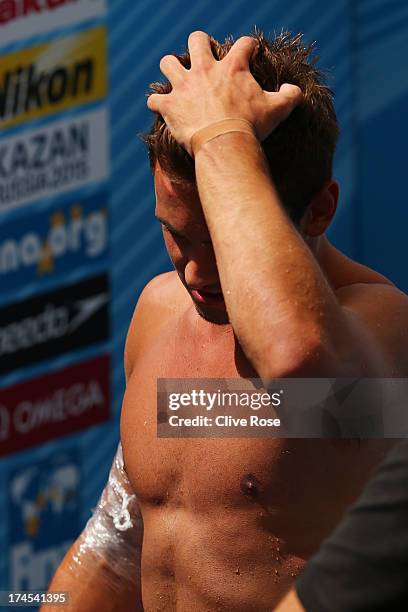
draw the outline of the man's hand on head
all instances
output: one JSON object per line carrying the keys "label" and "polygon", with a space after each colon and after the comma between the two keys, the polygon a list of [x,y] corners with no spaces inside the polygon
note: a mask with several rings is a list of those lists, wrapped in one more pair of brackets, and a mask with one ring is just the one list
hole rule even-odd
{"label": "man's hand on head", "polygon": [[192,155],[191,140],[196,132],[217,122],[227,119],[243,119],[251,124],[258,139],[262,142],[281,122],[286,119],[302,98],[302,91],[296,85],[282,84],[278,92],[267,92],[262,89],[251,74],[249,64],[252,54],[256,52],[257,40],[249,36],[240,37],[222,60],[216,60],[212,53],[209,36],[205,32],[197,31],[189,35],[188,45],[191,61],[191,69],[185,69],[174,55],[167,55],[160,61],[160,69],[172,84],[172,91],[168,94],[153,94],[148,97],[148,109],[161,114],[176,141]]}

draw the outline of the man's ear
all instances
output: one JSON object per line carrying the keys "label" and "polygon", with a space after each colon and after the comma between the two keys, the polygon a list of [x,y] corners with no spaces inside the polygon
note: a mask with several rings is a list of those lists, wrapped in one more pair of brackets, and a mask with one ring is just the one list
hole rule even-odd
{"label": "man's ear", "polygon": [[336,211],[339,195],[339,184],[335,181],[330,179],[312,199],[301,222],[302,233],[307,237],[319,237],[324,233],[330,224]]}

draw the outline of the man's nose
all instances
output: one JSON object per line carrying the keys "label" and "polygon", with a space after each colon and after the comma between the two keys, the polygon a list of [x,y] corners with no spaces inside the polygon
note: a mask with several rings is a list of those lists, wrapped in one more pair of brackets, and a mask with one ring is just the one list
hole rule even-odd
{"label": "man's nose", "polygon": [[216,264],[215,257],[208,257],[208,251],[205,257],[196,256],[190,259],[189,260],[185,268],[185,280],[187,285],[191,288],[218,287],[219,285],[219,278]]}

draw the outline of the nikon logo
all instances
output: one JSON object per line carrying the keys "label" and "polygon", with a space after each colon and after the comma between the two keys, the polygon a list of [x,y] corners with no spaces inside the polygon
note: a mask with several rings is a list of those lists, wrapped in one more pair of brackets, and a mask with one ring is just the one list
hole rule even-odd
{"label": "nikon logo", "polygon": [[44,106],[60,104],[66,97],[75,98],[81,95],[87,95],[92,91],[94,71],[94,63],[91,58],[68,67],[60,66],[49,72],[38,70],[34,63],[26,68],[19,68],[13,72],[6,72],[0,87],[0,119],[12,117],[35,110],[41,110]]}
{"label": "nikon logo", "polygon": [[106,94],[106,81],[105,66],[106,60],[104,27],[95,29],[57,40],[51,43],[5,56],[0,67],[0,125],[7,127],[28,119],[39,117],[101,98]]}

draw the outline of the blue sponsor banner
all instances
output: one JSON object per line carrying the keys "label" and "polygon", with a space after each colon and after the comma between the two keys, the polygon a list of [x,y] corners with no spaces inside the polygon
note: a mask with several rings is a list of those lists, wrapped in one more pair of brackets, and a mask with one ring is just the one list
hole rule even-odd
{"label": "blue sponsor banner", "polygon": [[108,263],[108,204],[106,191],[86,198],[76,198],[54,206],[44,211],[36,212],[0,225],[0,280],[3,293],[35,282],[38,288],[38,281],[47,280],[53,277],[58,281],[65,274],[86,265]]}
{"label": "blue sponsor banner", "polygon": [[80,492],[81,476],[78,461],[78,452],[75,447],[51,453],[46,459],[21,467],[10,473],[8,484],[8,548],[9,590],[39,590],[46,589],[53,574],[73,540],[77,537],[80,523]]}

